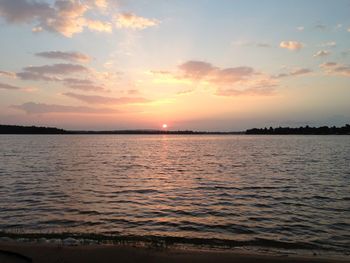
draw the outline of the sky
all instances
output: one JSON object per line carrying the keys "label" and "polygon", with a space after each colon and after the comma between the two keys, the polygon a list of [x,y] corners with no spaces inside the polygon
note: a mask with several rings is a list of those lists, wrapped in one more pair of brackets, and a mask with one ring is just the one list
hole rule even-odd
{"label": "sky", "polygon": [[238,131],[253,127],[343,125],[350,122],[350,0],[296,0],[290,1],[264,0],[81,0],[0,0],[0,124],[55,126],[60,128],[101,130],[112,129],[161,129],[163,124],[167,124],[169,130]]}

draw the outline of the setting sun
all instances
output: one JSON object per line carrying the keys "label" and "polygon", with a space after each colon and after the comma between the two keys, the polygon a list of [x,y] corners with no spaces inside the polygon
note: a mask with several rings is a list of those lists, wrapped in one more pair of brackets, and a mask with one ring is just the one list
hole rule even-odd
{"label": "setting sun", "polygon": [[164,129],[165,129],[169,126],[167,124],[163,124],[162,127]]}

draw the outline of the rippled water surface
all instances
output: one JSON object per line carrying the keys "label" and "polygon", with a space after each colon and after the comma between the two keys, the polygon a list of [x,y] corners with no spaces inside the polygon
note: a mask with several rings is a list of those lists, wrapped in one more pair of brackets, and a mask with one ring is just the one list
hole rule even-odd
{"label": "rippled water surface", "polygon": [[290,244],[297,248],[308,248],[342,252],[350,251],[350,136],[227,136],[105,135],[71,135],[63,136],[51,135],[39,136],[1,135],[0,140],[0,230],[9,232],[21,230],[42,233],[57,232],[90,233],[114,235],[130,235],[232,240],[247,244],[259,245],[268,242],[272,245]]}

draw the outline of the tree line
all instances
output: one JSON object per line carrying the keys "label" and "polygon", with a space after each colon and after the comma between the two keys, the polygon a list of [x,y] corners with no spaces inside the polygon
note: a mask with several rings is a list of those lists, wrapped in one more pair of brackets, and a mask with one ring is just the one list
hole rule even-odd
{"label": "tree line", "polygon": [[269,134],[274,135],[294,134],[315,135],[330,135],[335,134],[333,135],[340,134],[338,135],[350,134],[350,125],[346,124],[345,126],[339,127],[332,126],[332,127],[325,126],[317,127],[312,127],[308,126],[295,128],[287,127],[283,127],[271,128],[273,127],[265,128],[254,128],[246,130],[245,134]]}

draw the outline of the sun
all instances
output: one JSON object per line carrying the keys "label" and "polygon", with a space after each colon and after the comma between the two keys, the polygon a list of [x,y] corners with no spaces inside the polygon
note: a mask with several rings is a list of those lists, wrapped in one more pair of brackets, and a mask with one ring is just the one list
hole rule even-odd
{"label": "sun", "polygon": [[165,129],[169,126],[167,124],[163,124],[162,127],[164,129]]}

